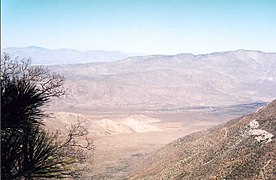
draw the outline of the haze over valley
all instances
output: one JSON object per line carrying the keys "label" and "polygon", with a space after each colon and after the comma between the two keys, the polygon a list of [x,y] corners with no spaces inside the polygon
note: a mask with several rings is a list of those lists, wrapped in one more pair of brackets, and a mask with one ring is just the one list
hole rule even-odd
{"label": "haze over valley", "polygon": [[[1,167],[1,179],[44,179],[65,177],[69,179],[100,180],[126,180],[225,179],[251,180],[256,179],[275,180],[276,90],[276,0],[270,0],[149,0],[52,0],[42,1],[20,0],[1,0],[1,101],[1,124],[5,125],[1,132],[1,143],[6,145],[0,156],[6,161]],[[47,148],[52,149],[42,157],[38,152]]]}
{"label": "haze over valley", "polygon": [[240,50],[232,51],[198,55],[189,54],[167,55],[135,56],[109,63],[97,63],[73,65],[51,66],[50,68],[56,71],[60,72],[66,76],[68,92],[66,98],[59,100],[69,107],[76,109],[85,109],[96,112],[103,111],[120,111],[124,110],[145,111],[183,111],[188,108],[205,108],[214,110],[219,106],[225,106],[263,102],[269,102],[276,96],[275,92],[276,82],[276,53],[266,53],[258,51]]}
{"label": "haze over valley", "polygon": [[40,65],[67,64],[89,63],[93,62],[109,62],[129,57],[129,55],[121,52],[119,51],[108,51],[100,50],[80,51],[72,49],[49,49],[36,46],[30,46],[28,47],[13,47],[3,48],[2,51],[5,52],[14,57],[27,58],[31,58],[32,60],[32,64],[36,65]]}
{"label": "haze over valley", "polygon": [[[106,179],[123,179],[127,178],[136,179],[168,177],[178,178],[195,177],[193,178],[218,176],[220,171],[228,177],[236,177],[241,176],[225,169],[217,169],[215,174],[205,173],[204,165],[213,162],[214,136],[218,138],[223,136],[223,140],[217,144],[218,148],[224,148],[223,144],[232,142],[232,136],[228,134],[232,126],[222,124],[234,118],[254,112],[266,105],[276,97],[276,53],[269,53],[258,51],[245,50],[227,51],[196,55],[187,53],[172,55],[161,55],[129,56],[120,52],[97,51],[82,52],[71,50],[49,50],[39,47],[28,47],[26,48],[6,48],[7,52],[18,58],[34,58],[35,65],[40,62],[52,72],[64,75],[66,95],[55,99],[44,109],[50,113],[50,118],[45,119],[46,129],[52,132],[58,131],[64,133],[73,124],[79,123],[87,129],[89,138],[93,139],[95,147],[93,154],[94,160],[87,165],[91,170],[86,172],[83,178]],[[269,148],[276,129],[265,126],[267,132],[262,129],[258,130],[254,126],[250,132],[238,130],[255,135],[264,134],[269,140]],[[241,141],[247,142],[250,136],[246,134],[246,139],[239,140],[222,151],[223,152],[240,153],[240,148],[237,144]],[[235,125],[234,120],[233,131],[248,127],[239,124],[244,122],[256,124],[255,119],[248,117],[245,121],[242,117]],[[275,122],[275,100],[268,112],[272,112],[272,121]],[[258,175],[262,177],[271,177],[271,170]],[[182,162],[186,162],[186,158],[193,160],[187,164],[182,171]],[[180,153],[180,148],[185,152],[191,149],[192,154]],[[206,149],[197,150],[207,141]],[[232,156],[222,153],[215,158]],[[200,154],[200,158],[194,159],[192,155],[196,153]],[[238,167],[247,168],[246,161]],[[198,160],[203,161],[204,167],[197,163]],[[256,117],[270,116],[270,114],[258,115]],[[268,168],[272,159],[267,159]],[[266,118],[265,122],[270,124],[270,119]],[[253,150],[249,148],[247,151],[254,154]],[[200,169],[199,173],[195,173],[195,169]],[[206,160],[205,156],[211,157]],[[245,176],[251,177],[250,173]],[[77,61],[80,57],[84,58]]]}
{"label": "haze over valley", "polygon": [[[264,106],[276,97],[276,53],[267,53],[259,51],[241,50],[196,55],[186,53],[174,55],[157,55],[124,57],[118,61],[111,58],[110,62],[94,62],[94,59],[84,59],[83,62],[92,62],[77,64],[47,65],[50,70],[64,75],[66,79],[65,87],[67,92],[63,97],[54,100],[46,110],[52,113],[51,117],[44,122],[50,131],[63,130],[65,126],[69,126],[79,121],[88,128],[90,136],[94,141],[96,147],[94,161],[91,165],[93,172],[88,172],[87,177],[92,176],[97,179],[120,179],[135,174],[136,168],[147,167],[147,163],[138,167],[136,164],[162,147],[176,139],[192,133],[207,129],[228,121],[233,118],[246,114],[251,113]],[[69,58],[61,62],[75,62]],[[38,58],[36,55],[28,54],[32,57]],[[33,62],[40,62],[36,58]],[[145,171],[143,175],[149,175]]]}

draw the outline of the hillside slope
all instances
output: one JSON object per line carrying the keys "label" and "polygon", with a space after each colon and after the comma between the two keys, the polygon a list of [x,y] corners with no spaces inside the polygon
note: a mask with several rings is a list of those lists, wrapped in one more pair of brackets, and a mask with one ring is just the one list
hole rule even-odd
{"label": "hillside slope", "polygon": [[163,111],[175,111],[188,107],[210,108],[215,106],[230,105],[258,102],[269,102],[276,97],[276,53],[266,53],[258,51],[236,50],[238,51],[221,52],[201,55],[181,54],[169,56],[161,55],[130,57],[126,59],[110,63],[97,63],[74,65],[54,66],[50,67],[52,70],[60,72],[66,76],[67,96],[63,99],[64,105],[70,106],[74,109],[84,109],[93,110],[97,112],[104,110],[110,111],[115,110]]}
{"label": "hillside slope", "polygon": [[189,135],[174,141],[147,158],[137,165],[135,173],[131,174],[131,179],[251,179],[275,179],[275,167],[276,145],[275,141],[276,127],[276,99],[266,107],[259,110],[255,113],[232,120],[227,123],[208,130]]}

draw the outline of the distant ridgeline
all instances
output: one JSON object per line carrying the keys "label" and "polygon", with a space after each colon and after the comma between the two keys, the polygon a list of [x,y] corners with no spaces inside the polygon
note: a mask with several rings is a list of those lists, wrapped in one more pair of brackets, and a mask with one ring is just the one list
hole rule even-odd
{"label": "distant ridgeline", "polygon": [[[48,64],[55,62],[67,64],[68,65],[61,65],[49,66],[49,69],[65,75],[66,79],[66,84],[68,91],[65,97],[56,101],[54,108],[66,108],[88,110],[92,112],[129,111],[158,112],[162,111],[173,112],[192,110],[207,110],[217,114],[222,113],[242,114],[250,112],[270,101],[276,97],[276,53],[267,53],[259,51],[239,50],[196,55],[191,54],[161,55],[140,56],[130,57],[119,52],[91,51],[82,52],[68,49],[53,50],[36,47],[30,47],[26,48],[10,48],[4,49],[8,52],[19,57],[33,57],[34,63],[45,62]],[[103,61],[114,61],[104,63],[72,64],[78,62],[93,62],[92,54],[98,60],[104,55]]]}
{"label": "distant ridgeline", "polygon": [[213,111],[214,113],[229,112],[236,114],[241,114],[253,111],[276,97],[276,53],[267,53],[256,51],[239,50],[237,51],[221,52],[203,55],[181,54],[168,56],[164,55],[139,56],[126,58],[126,59],[108,63],[50,66],[55,71],[61,72],[66,76],[68,89],[68,94],[67,98],[60,100],[65,106],[80,109],[86,109],[97,112],[102,111],[142,111],[155,112],[164,111],[173,112],[199,109]]}
{"label": "distant ridgeline", "polygon": [[12,56],[17,56],[21,58],[31,58],[33,64],[43,65],[66,64],[91,63],[96,62],[109,62],[122,59],[129,57],[129,55],[121,52],[119,51],[109,51],[97,50],[81,51],[70,49],[48,49],[40,47],[34,46],[28,46],[30,47],[15,48],[17,47],[4,48],[3,47],[2,52],[6,52]]}

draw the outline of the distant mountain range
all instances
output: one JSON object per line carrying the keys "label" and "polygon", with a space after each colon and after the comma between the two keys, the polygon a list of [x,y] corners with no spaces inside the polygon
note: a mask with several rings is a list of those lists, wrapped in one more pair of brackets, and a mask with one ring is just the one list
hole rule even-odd
{"label": "distant mountain range", "polygon": [[216,53],[197,55],[190,54],[141,56],[131,57],[122,60],[106,63],[75,64],[71,65],[49,66],[53,71],[58,71],[66,76],[68,92],[66,97],[57,101],[66,105],[70,106],[75,110],[79,108],[83,109],[99,111],[124,110],[155,111],[153,112],[166,111],[185,111],[187,107],[204,108],[215,111],[217,106],[233,105],[240,104],[258,102],[268,102],[276,97],[276,53],[267,53],[258,51],[240,50],[235,51],[219,52]]}
{"label": "distant mountain range", "polygon": [[137,164],[137,168],[134,173],[128,179],[205,179],[249,179],[275,179],[275,151],[276,145],[275,141],[276,127],[276,99],[266,107],[259,110],[255,113],[232,120],[226,123],[210,129],[202,131],[177,139],[141,161]]}
{"label": "distant mountain range", "polygon": [[97,50],[81,51],[70,49],[48,49],[40,47],[35,46],[31,46],[29,47],[15,47],[3,48],[2,51],[7,53],[15,57],[17,56],[21,58],[31,58],[32,60],[32,64],[50,65],[57,64],[73,64],[82,63],[103,62],[109,62],[126,58],[130,56],[129,54],[123,53],[119,51],[109,51]]}

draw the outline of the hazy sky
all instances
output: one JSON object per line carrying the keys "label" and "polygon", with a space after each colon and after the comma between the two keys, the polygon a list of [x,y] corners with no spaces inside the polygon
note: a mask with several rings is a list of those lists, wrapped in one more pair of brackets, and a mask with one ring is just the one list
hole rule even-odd
{"label": "hazy sky", "polygon": [[276,52],[276,0],[2,0],[2,36],[1,34],[2,47],[12,47],[39,46],[50,48],[71,48],[81,50],[118,50],[129,53],[136,52],[150,54],[158,53],[169,54],[173,54],[186,52],[195,53],[207,53],[216,51],[220,51],[242,49],[247,49],[267,51],[272,51]]}

